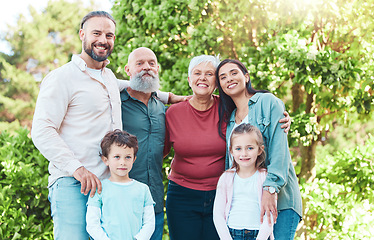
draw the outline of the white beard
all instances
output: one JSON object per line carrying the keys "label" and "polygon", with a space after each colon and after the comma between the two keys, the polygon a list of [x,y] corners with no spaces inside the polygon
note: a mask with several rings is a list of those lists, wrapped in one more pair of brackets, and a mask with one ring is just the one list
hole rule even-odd
{"label": "white beard", "polygon": [[[141,92],[145,93],[149,93],[157,91],[160,87],[159,80],[158,76],[151,71],[147,71],[143,70],[135,75],[135,76],[130,78],[130,85],[131,89]],[[152,76],[149,76],[143,77],[144,73],[145,75],[146,73]]]}

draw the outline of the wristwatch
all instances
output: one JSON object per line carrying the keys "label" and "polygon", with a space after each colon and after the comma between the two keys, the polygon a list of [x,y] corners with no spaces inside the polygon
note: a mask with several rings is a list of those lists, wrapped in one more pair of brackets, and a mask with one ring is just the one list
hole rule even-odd
{"label": "wristwatch", "polygon": [[270,186],[269,188],[269,186],[265,186],[264,188],[263,186],[263,190],[267,191],[271,194],[273,194],[277,191],[276,190],[275,188]]}

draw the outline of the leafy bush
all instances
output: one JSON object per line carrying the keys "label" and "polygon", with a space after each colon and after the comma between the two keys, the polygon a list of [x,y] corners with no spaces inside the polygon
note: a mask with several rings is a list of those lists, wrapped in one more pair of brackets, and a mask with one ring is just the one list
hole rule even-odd
{"label": "leafy bush", "polygon": [[358,146],[352,149],[335,153],[317,161],[317,178],[311,183],[302,183],[302,193],[304,201],[305,212],[304,221],[304,231],[306,231],[311,239],[370,239],[374,238],[374,234],[371,229],[374,223],[374,207],[373,203],[374,197],[374,175],[372,174],[374,170],[374,137],[370,135],[364,146]]}
{"label": "leafy bush", "polygon": [[48,191],[47,187],[48,179],[48,162],[39,152],[34,146],[28,135],[29,131],[26,129],[18,129],[13,136],[6,132],[0,133],[0,204],[0,239],[53,239],[53,226],[50,215],[50,205],[48,199]]}

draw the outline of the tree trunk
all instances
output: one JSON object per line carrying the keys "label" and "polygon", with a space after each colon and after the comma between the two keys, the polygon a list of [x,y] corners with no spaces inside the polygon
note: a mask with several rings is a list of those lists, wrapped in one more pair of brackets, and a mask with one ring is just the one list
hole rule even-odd
{"label": "tree trunk", "polygon": [[[299,176],[299,178],[303,178],[308,183],[313,181],[316,175],[315,165],[316,149],[318,141],[313,139],[310,144],[309,146],[304,146],[301,144],[299,144],[301,155],[302,162],[301,166],[301,170]],[[308,114],[309,113],[313,113],[313,111],[315,100],[315,95],[312,93],[308,93],[306,99],[306,108],[305,112]]]}
{"label": "tree trunk", "polygon": [[[296,112],[300,106],[303,102],[304,91],[303,87],[304,86],[298,83],[295,83],[292,87],[292,97],[293,101],[292,110],[294,112]],[[290,74],[291,81],[293,79],[294,75],[292,74]]]}
{"label": "tree trunk", "polygon": [[299,178],[301,178],[305,179],[307,183],[312,182],[314,179],[316,175],[315,162],[316,153],[316,149],[318,141],[313,140],[309,146],[302,146],[302,144],[300,144],[301,159],[302,163],[301,166],[301,170],[299,174]]}
{"label": "tree trunk", "polygon": [[[318,140],[312,140],[310,146],[305,146],[301,143],[299,143],[299,152],[301,160],[301,169],[298,175],[299,179],[305,179],[306,182],[312,182],[316,175],[315,163],[316,151]],[[300,105],[305,102],[306,106],[305,113],[313,113],[314,101],[315,97],[313,93],[308,94],[307,93],[305,97],[305,91],[303,85],[296,83],[292,86],[293,112],[298,112]],[[310,236],[308,235],[307,226],[313,226],[318,223],[316,221],[316,216],[307,214],[307,199],[303,199],[304,213],[304,219],[301,223],[296,233],[298,237],[306,239],[310,239]],[[291,80],[294,77],[290,75]]]}

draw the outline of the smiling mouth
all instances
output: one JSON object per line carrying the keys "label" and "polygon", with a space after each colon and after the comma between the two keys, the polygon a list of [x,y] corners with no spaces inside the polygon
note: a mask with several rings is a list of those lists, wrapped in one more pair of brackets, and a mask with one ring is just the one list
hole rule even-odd
{"label": "smiling mouth", "polygon": [[196,85],[199,87],[206,87],[204,88],[208,87],[208,85],[203,83],[200,83]]}
{"label": "smiling mouth", "polygon": [[228,89],[234,88],[237,84],[238,83],[234,83],[227,86]]}
{"label": "smiling mouth", "polygon": [[108,46],[104,45],[94,45],[94,47],[100,51],[104,51],[108,49]]}

